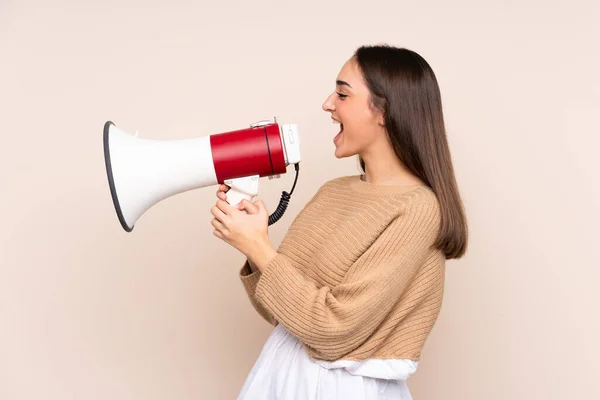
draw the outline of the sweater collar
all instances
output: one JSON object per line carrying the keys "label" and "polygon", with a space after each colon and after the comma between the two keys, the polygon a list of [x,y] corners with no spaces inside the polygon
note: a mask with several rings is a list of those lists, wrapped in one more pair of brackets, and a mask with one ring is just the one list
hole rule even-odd
{"label": "sweater collar", "polygon": [[388,194],[401,193],[406,192],[420,188],[425,188],[430,189],[427,185],[419,184],[393,185],[379,184],[371,183],[363,180],[363,175],[353,175],[349,177],[349,187],[353,190],[358,192],[384,195]]}

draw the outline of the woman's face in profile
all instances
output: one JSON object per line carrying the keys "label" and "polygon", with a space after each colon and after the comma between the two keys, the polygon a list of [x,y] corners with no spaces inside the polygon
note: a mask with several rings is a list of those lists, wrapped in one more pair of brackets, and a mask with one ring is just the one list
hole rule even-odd
{"label": "woman's face in profile", "polygon": [[383,125],[383,117],[380,111],[372,109],[370,102],[370,94],[358,65],[354,58],[350,58],[342,67],[336,79],[336,87],[334,92],[328,96],[322,106],[323,110],[330,113],[333,121],[340,124],[340,128],[333,140],[336,148],[335,153],[337,158],[349,157],[354,155],[363,153],[374,140],[382,129]]}

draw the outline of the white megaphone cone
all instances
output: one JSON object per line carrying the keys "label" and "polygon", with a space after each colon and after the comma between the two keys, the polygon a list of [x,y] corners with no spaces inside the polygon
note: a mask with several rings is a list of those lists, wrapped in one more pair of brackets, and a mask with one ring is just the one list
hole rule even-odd
{"label": "white megaphone cone", "polygon": [[277,221],[284,213],[296,183],[300,159],[299,136],[297,126],[292,124],[284,125],[263,121],[244,129],[188,139],[174,140],[151,140],[139,138],[120,130],[110,121],[106,121],[103,134],[105,165],[113,203],[122,228],[131,233],[137,220],[151,207],[167,197],[190,190],[224,183],[231,187],[227,194],[227,202],[234,206],[243,199],[251,199],[258,194],[258,184],[260,176],[279,177],[286,169],[289,164],[296,164],[296,179],[290,193],[283,192],[278,208],[269,218],[269,225]]}

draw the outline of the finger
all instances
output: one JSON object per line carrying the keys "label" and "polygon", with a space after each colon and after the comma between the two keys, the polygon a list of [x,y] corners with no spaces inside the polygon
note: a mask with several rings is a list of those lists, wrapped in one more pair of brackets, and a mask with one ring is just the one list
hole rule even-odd
{"label": "finger", "polygon": [[221,222],[216,219],[211,220],[211,225],[214,227],[213,234],[218,237],[226,241],[230,234],[230,233],[229,229],[222,224]]}
{"label": "finger", "polygon": [[220,222],[224,224],[227,217],[227,213],[226,215],[217,205],[214,205],[210,210],[212,215]]}
{"label": "finger", "polygon": [[214,230],[213,231],[213,235],[221,239],[224,239],[224,235],[218,230],[216,229]]}
{"label": "finger", "polygon": [[229,191],[230,187],[224,184],[220,184],[216,192],[217,196],[221,199],[220,194],[223,194]]}
{"label": "finger", "polygon": [[247,199],[243,199],[239,204],[238,202],[237,208],[241,210],[245,210],[248,214],[253,214],[258,213],[259,209],[257,206],[248,200]]}
{"label": "finger", "polygon": [[221,231],[222,231],[226,229],[224,226],[218,219],[214,218],[211,222],[211,224],[216,230]]}
{"label": "finger", "polygon": [[263,200],[260,200],[255,203],[255,204],[259,212],[267,212],[266,206]]}
{"label": "finger", "polygon": [[220,210],[226,215],[230,215],[235,211],[237,211],[235,207],[231,206],[229,203],[224,200],[218,200],[216,204],[216,207]]}

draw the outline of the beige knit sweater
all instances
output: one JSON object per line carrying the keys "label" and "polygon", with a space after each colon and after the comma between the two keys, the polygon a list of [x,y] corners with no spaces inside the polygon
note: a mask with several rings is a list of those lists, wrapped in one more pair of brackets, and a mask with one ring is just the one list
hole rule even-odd
{"label": "beige knit sweater", "polygon": [[379,185],[363,181],[358,174],[337,178],[326,182],[295,218],[277,250],[277,254],[262,272],[251,272],[247,261],[240,271],[240,278],[254,307],[260,315],[273,325],[280,323],[303,343],[312,358],[324,360],[362,360],[370,358],[399,358],[419,360],[423,346],[440,312],[444,286],[445,258],[442,252],[431,247],[439,229],[440,214],[436,196],[430,188],[416,185],[406,186]]}

